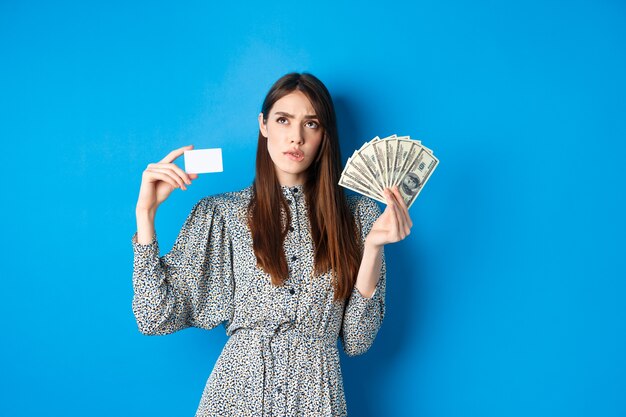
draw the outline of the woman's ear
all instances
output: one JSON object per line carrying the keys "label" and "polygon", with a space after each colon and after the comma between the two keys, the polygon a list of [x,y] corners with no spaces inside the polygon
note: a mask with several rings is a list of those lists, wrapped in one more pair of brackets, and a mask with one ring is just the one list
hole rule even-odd
{"label": "woman's ear", "polygon": [[258,116],[259,128],[262,135],[266,138],[268,137],[267,130],[267,126],[264,120],[264,116],[261,112]]}

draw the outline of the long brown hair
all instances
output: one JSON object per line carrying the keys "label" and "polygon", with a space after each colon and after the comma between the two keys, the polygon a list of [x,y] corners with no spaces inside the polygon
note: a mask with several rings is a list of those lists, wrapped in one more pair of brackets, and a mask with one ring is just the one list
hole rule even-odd
{"label": "long brown hair", "polygon": [[[322,82],[313,75],[306,73],[288,73],[273,84],[265,98],[261,111],[265,120],[276,101],[296,90],[305,94],[313,106],[323,131],[323,136],[316,158],[307,171],[307,178],[303,187],[308,209],[314,247],[315,274],[331,273],[335,294],[335,301],[348,299],[356,281],[362,255],[362,249],[356,225],[342,188],[338,186],[341,170],[341,160],[335,111],[331,96]],[[259,130],[256,160],[256,173],[253,185],[253,195],[248,211],[254,249],[258,266],[271,275],[272,284],[278,286],[283,284],[288,275],[287,261],[284,252],[284,242],[290,220],[289,209],[276,174],[274,165],[267,148],[267,140]],[[281,212],[286,214],[287,223],[281,220]]]}

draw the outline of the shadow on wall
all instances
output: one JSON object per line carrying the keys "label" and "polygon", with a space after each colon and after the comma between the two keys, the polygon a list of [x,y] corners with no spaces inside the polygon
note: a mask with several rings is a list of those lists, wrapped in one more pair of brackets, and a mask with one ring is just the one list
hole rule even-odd
{"label": "shadow on wall", "polygon": [[[371,349],[363,356],[349,357],[343,353],[341,361],[349,415],[368,417],[376,417],[380,415],[378,408],[381,387],[393,386],[394,381],[388,380],[389,368],[394,366],[399,357],[404,356],[401,352],[411,348],[407,345],[409,340],[416,340],[408,332],[419,332],[415,323],[410,322],[416,316],[415,309],[423,305],[418,298],[424,293],[420,289],[420,250],[416,250],[415,245],[409,246],[402,242],[386,247],[385,252],[387,268],[386,305],[386,314],[383,324]],[[350,102],[344,97],[334,98],[339,125],[343,163],[367,140],[371,139],[371,133],[363,132],[363,126],[353,114],[358,114],[358,104]]]}
{"label": "shadow on wall", "polygon": [[[387,267],[386,314],[383,324],[373,345],[363,356],[349,357],[342,353],[341,361],[349,415],[368,417],[392,415],[394,411],[380,409],[381,404],[389,404],[395,398],[402,398],[405,409],[415,407],[415,403],[429,401],[418,397],[423,388],[415,385],[418,378],[398,379],[405,368],[418,373],[422,367],[427,337],[432,337],[425,321],[426,313],[432,314],[433,304],[432,296],[438,284],[436,274],[448,283],[472,292],[478,291],[498,263],[503,270],[509,262],[522,262],[512,248],[502,248],[500,244],[516,236],[516,245],[525,245],[521,239],[526,231],[519,230],[526,208],[517,198],[518,191],[528,186],[516,172],[523,172],[503,146],[494,146],[487,141],[477,143],[470,138],[453,137],[438,145],[436,152],[446,167],[438,168],[435,181],[428,184],[428,198],[432,203],[413,210],[412,216],[418,212],[430,219],[436,214],[437,239],[427,243],[418,231],[405,241],[389,245],[385,249]],[[342,150],[344,161],[367,140],[371,132],[364,132],[363,127],[368,125],[351,116],[362,113],[358,111],[359,104],[340,99],[336,101],[342,141]],[[438,288],[448,302],[456,297],[466,297],[455,290],[451,293],[445,288]],[[454,306],[449,305],[442,308],[456,308],[451,314],[461,315],[463,308],[472,308],[471,305]],[[488,164],[476,164],[475,153],[492,162]],[[394,397],[395,389],[403,394],[411,393],[411,398]],[[437,207],[445,208],[444,214],[439,214]],[[381,389],[387,398],[381,399]],[[406,363],[407,358],[411,358],[411,363]]]}
{"label": "shadow on wall", "polygon": [[415,343],[414,333],[420,333],[419,326],[421,314],[419,310],[423,304],[419,299],[424,293],[421,289],[420,254],[406,245],[397,243],[398,247],[386,249],[387,274],[386,301],[386,313],[383,324],[370,350],[361,356],[349,357],[342,353],[342,365],[349,415],[368,417],[379,417],[384,410],[379,410],[380,389],[384,388],[386,392],[400,382],[389,379],[392,369],[397,369],[399,359],[407,357],[406,350],[419,351],[418,346],[409,346],[409,343]]}

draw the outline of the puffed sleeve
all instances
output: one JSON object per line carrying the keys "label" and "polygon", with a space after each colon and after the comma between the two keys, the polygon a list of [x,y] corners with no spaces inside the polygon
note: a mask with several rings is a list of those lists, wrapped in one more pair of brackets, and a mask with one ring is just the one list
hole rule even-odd
{"label": "puffed sleeve", "polygon": [[134,297],[132,303],[133,310],[140,332],[149,335],[159,335],[168,334],[191,326],[210,329],[232,318],[232,303],[234,287],[232,265],[232,247],[227,232],[225,219],[220,212],[218,205],[211,197],[205,197],[193,207],[180,232],[171,251],[163,257],[159,257],[159,247],[155,233],[150,244],[144,245],[137,243],[137,234],[133,235],[132,242],[134,253],[133,280]]}
{"label": "puffed sleeve", "polygon": [[[382,323],[385,312],[385,295],[386,273],[385,257],[383,251],[380,277],[373,294],[369,299],[363,296],[355,286],[345,308],[340,336],[342,341],[343,348],[347,355],[352,356],[363,354],[370,348]],[[360,226],[362,242],[364,241],[381,212],[378,206],[373,200],[366,197],[362,197],[358,199],[355,215],[356,219]]]}

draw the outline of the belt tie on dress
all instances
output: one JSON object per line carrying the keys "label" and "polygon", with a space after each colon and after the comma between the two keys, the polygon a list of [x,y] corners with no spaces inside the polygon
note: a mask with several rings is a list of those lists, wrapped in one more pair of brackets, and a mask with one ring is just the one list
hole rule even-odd
{"label": "belt tie on dress", "polygon": [[286,336],[294,347],[306,342],[308,346],[312,346],[321,342],[328,346],[336,346],[337,336],[333,335],[316,336],[302,331],[292,325],[288,327],[279,325],[274,327],[269,326],[262,328],[241,328],[235,331],[233,335],[238,333],[245,334],[250,334],[258,337],[261,343],[261,353],[263,365],[262,395],[261,402],[264,415],[267,410],[271,410],[270,397],[271,399],[271,390],[267,383],[273,378],[274,368],[274,359],[271,348],[272,342],[277,335]]}

